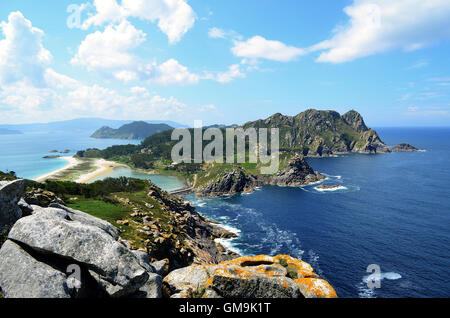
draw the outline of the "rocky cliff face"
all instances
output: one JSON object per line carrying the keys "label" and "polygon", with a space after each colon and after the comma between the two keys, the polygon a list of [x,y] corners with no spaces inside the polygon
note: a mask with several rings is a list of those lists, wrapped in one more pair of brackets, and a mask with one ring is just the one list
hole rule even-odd
{"label": "rocky cliff face", "polygon": [[301,152],[307,156],[328,156],[341,153],[386,153],[390,152],[389,148],[383,143],[376,132],[367,127],[361,115],[357,112],[353,110],[348,112],[342,116],[338,113],[334,111],[320,111],[311,109],[294,116],[284,116],[281,114],[276,114],[266,119],[248,123],[244,125],[244,129],[251,128],[280,128],[280,148],[288,150],[295,150]]}
{"label": "rocky cliff face", "polygon": [[281,170],[275,175],[261,175],[255,176],[248,173],[241,167],[237,166],[230,171],[227,171],[222,175],[203,186],[196,189],[197,196],[218,196],[246,192],[251,192],[257,187],[266,184],[281,186],[298,186],[305,185],[325,179],[325,177],[311,168],[301,155],[295,155],[290,161],[285,169]]}
{"label": "rocky cliff face", "polygon": [[18,219],[22,217],[22,213],[23,213],[18,204],[23,194],[25,186],[25,180],[15,180],[13,181],[0,181],[0,232],[9,226],[15,223]]}

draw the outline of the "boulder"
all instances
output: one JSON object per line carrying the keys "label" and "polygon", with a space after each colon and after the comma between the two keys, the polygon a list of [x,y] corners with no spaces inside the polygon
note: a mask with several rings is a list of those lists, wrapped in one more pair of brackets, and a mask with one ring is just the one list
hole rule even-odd
{"label": "boulder", "polygon": [[391,149],[392,152],[415,152],[419,151],[419,149],[407,143],[402,143],[397,145],[392,148]]}
{"label": "boulder", "polygon": [[25,184],[25,180],[21,179],[11,181],[0,181],[0,231],[4,229],[4,228],[13,224],[22,217],[22,211],[19,207],[18,204],[24,192]]}
{"label": "boulder", "polygon": [[64,202],[52,192],[38,188],[26,193],[25,196],[25,200],[28,204],[32,205],[36,205],[44,207],[48,207],[49,205],[53,203],[60,204],[64,204]]}
{"label": "boulder", "polygon": [[169,268],[169,264],[168,260],[161,260],[159,261],[158,261],[151,263],[151,266],[155,269],[155,273],[159,274],[159,275],[163,276],[167,275]]}
{"label": "boulder", "polygon": [[215,265],[195,265],[173,271],[163,279],[170,296],[174,298],[188,298],[193,297],[216,298],[320,298],[333,298],[337,296],[332,286],[324,280],[320,279],[309,264],[287,255],[280,255],[273,257],[262,255],[253,257],[242,257]]}
{"label": "boulder", "polygon": [[129,295],[139,289],[148,280],[148,274],[131,251],[117,241],[118,237],[117,230],[113,230],[110,224],[75,210],[55,208],[41,208],[34,211],[33,215],[20,219],[10,231],[9,238],[42,254],[49,254],[85,266],[92,277],[97,281],[98,285],[112,297],[119,297]]}
{"label": "boulder", "polygon": [[161,276],[155,273],[148,273],[149,277],[148,279],[142,287],[140,287],[138,291],[130,297],[137,298],[162,298],[162,286],[163,282]]}
{"label": "boulder", "polygon": [[71,298],[71,292],[67,284],[67,278],[65,274],[46,264],[35,259],[17,244],[9,240],[5,242],[0,251],[0,285],[4,293],[6,298]]}

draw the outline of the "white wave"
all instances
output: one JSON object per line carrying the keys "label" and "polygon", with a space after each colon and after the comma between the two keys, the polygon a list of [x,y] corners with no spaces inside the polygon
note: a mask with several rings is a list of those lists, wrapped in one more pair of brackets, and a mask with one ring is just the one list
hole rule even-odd
{"label": "white wave", "polygon": [[242,251],[240,249],[233,245],[232,241],[234,240],[232,239],[226,239],[218,238],[214,240],[214,241],[219,244],[226,248],[226,249],[236,253],[240,255],[243,255]]}
{"label": "white wave", "polygon": [[372,298],[376,297],[376,288],[369,288],[368,283],[370,278],[371,282],[375,282],[385,280],[398,280],[402,278],[402,277],[399,273],[393,272],[384,272],[386,273],[382,273],[378,276],[374,275],[368,275],[363,277],[362,282],[359,283],[358,288],[357,286],[358,290],[359,297],[364,298]]}
{"label": "white wave", "polygon": [[338,187],[327,189],[322,189],[317,187],[313,188],[317,191],[322,192],[332,192],[340,190],[348,190],[348,188],[344,186],[338,186]]}
{"label": "white wave", "polygon": [[427,152],[427,150],[423,149],[419,149],[418,152]]}

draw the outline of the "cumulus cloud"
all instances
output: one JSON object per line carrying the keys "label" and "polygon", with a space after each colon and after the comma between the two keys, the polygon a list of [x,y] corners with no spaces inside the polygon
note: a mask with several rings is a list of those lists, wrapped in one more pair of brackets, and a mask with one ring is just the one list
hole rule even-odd
{"label": "cumulus cloud", "polygon": [[[176,119],[183,120],[196,114],[195,110],[173,97],[164,97],[150,92],[144,87],[133,87],[124,93],[98,85],[87,85],[66,75],[58,73],[51,67],[52,55],[42,44],[44,32],[36,28],[19,12],[10,13],[8,21],[0,23],[5,38],[0,41],[0,110],[2,115],[0,119],[1,123],[48,121],[80,117],[130,118],[135,115],[147,119]],[[123,66],[136,68],[137,72],[142,71],[133,64],[132,57],[126,50],[134,47],[136,41],[143,41],[144,34],[124,22],[119,25],[108,29],[103,33],[95,33],[87,41],[76,57],[76,62],[92,69],[119,69]],[[198,80],[174,59],[160,65],[150,65],[151,72],[155,74],[152,79],[158,78],[162,83],[187,82]],[[102,49],[88,54],[93,42],[97,42]],[[133,75],[123,72],[116,76],[128,77]],[[107,60],[107,50],[113,54]]]}
{"label": "cumulus cloud", "polygon": [[109,23],[118,23],[130,17],[138,18],[144,20],[149,21],[153,23],[158,21],[158,26],[162,32],[168,36],[170,43],[177,43],[193,26],[196,19],[196,15],[192,8],[187,4],[185,0],[123,0],[120,6],[116,0],[95,0],[94,5],[96,9],[96,13],[88,18],[81,26],[85,30],[92,26],[100,26]]}
{"label": "cumulus cloud", "polygon": [[177,84],[190,84],[197,83],[199,79],[197,75],[190,73],[188,69],[175,60],[171,59],[159,65],[155,62],[147,63],[130,52],[141,45],[146,40],[146,34],[140,30],[138,30],[128,21],[124,20],[120,24],[107,26],[104,31],[97,31],[91,34],[87,35],[79,47],[77,53],[70,63],[86,67],[89,71],[96,71],[106,77],[111,77],[124,82],[128,82],[140,80],[162,85]]}
{"label": "cumulus cloud", "polygon": [[287,45],[283,43],[278,41],[268,40],[261,36],[255,36],[245,41],[234,41],[234,46],[231,50],[234,55],[239,57],[250,58],[260,58],[282,62],[287,62],[291,61],[306,53],[303,49]]}
{"label": "cumulus cloud", "polygon": [[349,18],[347,25],[337,27],[331,39],[319,43],[311,47],[306,51],[322,51],[317,60],[318,62],[339,63],[346,62],[378,53],[396,49],[401,49],[407,51],[416,50],[430,45],[450,36],[450,0],[430,0],[426,1],[420,0],[354,0],[352,5],[345,8],[344,12]]}
{"label": "cumulus cloud", "polygon": [[134,56],[128,51],[135,48],[145,41],[146,33],[136,29],[132,24],[127,21],[123,21],[118,25],[113,25],[107,26],[103,32],[99,31],[87,35],[80,45],[76,54],[71,63],[75,65],[81,65],[85,66],[90,70],[112,69],[124,67],[132,67],[136,60]]}
{"label": "cumulus cloud", "polygon": [[42,86],[45,82],[44,77],[46,68],[52,63],[52,56],[50,52],[43,47],[42,40],[44,35],[43,31],[37,28],[33,27],[31,22],[24,17],[21,12],[12,12],[8,18],[8,22],[1,22],[0,27],[5,38],[0,41],[0,83],[5,84],[10,84],[19,81],[28,81],[37,86]]}

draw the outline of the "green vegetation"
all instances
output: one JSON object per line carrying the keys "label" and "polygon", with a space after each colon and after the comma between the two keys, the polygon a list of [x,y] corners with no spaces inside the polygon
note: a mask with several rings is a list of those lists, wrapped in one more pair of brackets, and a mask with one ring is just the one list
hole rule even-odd
{"label": "green vegetation", "polygon": [[5,173],[1,171],[0,172],[0,181],[12,181],[17,179],[16,173],[14,171],[8,172],[10,173]]}
{"label": "green vegetation", "polygon": [[292,267],[289,266],[285,269],[287,269],[287,277],[288,277],[294,280],[298,279],[298,274],[296,269]]}
{"label": "green vegetation", "polygon": [[171,130],[174,129],[170,126],[165,124],[150,124],[143,121],[137,121],[132,123],[124,125],[118,129],[113,129],[109,127],[105,126],[96,131],[91,137],[94,138],[103,138],[126,139],[143,139],[154,134],[167,130]]}

